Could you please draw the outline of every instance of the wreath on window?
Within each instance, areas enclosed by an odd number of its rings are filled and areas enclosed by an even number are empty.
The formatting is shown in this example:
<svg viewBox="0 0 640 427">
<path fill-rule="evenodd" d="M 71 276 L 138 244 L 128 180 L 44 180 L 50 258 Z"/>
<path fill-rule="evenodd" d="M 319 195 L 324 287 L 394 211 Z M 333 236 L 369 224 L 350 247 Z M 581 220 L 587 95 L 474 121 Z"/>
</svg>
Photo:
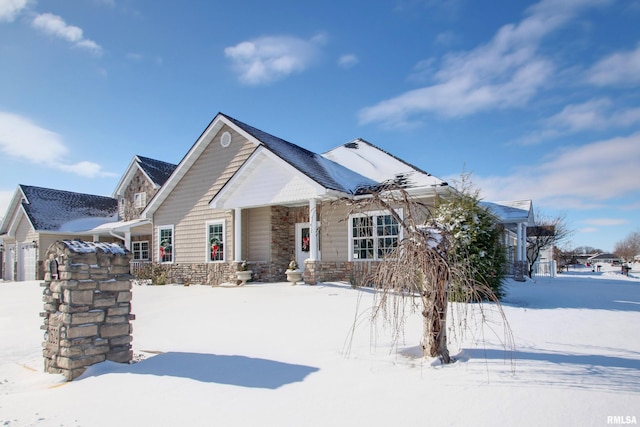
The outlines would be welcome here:
<svg viewBox="0 0 640 427">
<path fill-rule="evenodd" d="M 160 258 L 162 259 L 167 253 L 171 253 L 171 244 L 169 239 L 166 238 L 161 241 L 159 248 Z"/>
<path fill-rule="evenodd" d="M 211 251 L 211 260 L 215 260 L 219 250 L 220 250 L 221 245 L 221 241 L 217 237 L 213 237 L 210 239 Z"/>
</svg>

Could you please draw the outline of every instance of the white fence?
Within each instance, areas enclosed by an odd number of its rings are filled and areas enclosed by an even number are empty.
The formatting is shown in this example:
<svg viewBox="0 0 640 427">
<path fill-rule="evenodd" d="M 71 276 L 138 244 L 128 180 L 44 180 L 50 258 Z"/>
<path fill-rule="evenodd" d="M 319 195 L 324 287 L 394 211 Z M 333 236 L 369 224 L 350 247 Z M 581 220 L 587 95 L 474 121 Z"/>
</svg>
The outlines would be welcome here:
<svg viewBox="0 0 640 427">
<path fill-rule="evenodd" d="M 557 271 L 557 266 L 556 261 L 550 261 L 548 262 L 538 262 L 534 263 L 532 273 L 533 276 L 542 277 L 548 277 L 555 278 Z"/>
</svg>

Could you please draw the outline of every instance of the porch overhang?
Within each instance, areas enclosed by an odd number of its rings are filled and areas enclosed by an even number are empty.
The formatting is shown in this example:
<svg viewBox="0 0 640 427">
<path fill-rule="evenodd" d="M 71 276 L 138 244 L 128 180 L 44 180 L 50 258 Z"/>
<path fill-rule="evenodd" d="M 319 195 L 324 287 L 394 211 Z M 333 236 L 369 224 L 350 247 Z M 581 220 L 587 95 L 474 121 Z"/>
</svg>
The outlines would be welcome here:
<svg viewBox="0 0 640 427">
<path fill-rule="evenodd" d="M 308 204 L 310 199 L 331 199 L 348 196 L 349 194 L 327 189 L 263 147 L 259 147 L 210 201 L 209 206 L 214 209 L 240 209 L 274 205 L 295 206 Z"/>
</svg>

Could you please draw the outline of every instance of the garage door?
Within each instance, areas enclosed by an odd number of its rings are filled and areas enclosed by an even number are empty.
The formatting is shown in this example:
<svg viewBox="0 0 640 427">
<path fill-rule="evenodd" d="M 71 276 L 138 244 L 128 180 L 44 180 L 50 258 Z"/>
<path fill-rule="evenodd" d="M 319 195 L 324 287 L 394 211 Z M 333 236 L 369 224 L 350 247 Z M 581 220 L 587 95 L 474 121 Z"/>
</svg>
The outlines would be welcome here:
<svg viewBox="0 0 640 427">
<path fill-rule="evenodd" d="M 4 255 L 5 259 L 4 268 L 3 274 L 4 272 L 4 280 L 12 280 L 14 279 L 13 275 L 15 258 L 15 245 L 6 245 Z"/>
<path fill-rule="evenodd" d="M 20 244 L 18 251 L 18 281 L 25 281 L 36 280 L 36 274 L 35 270 L 36 266 L 36 249 L 34 243 L 29 243 L 27 244 Z"/>
</svg>

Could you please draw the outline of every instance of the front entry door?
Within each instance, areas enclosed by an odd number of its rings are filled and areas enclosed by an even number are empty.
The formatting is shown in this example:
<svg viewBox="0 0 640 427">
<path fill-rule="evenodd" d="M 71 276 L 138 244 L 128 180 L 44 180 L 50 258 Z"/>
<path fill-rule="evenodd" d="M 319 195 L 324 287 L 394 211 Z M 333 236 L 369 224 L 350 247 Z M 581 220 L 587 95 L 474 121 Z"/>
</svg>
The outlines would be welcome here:
<svg viewBox="0 0 640 427">
<path fill-rule="evenodd" d="M 295 247 L 296 260 L 301 270 L 304 270 L 304 261 L 310 257 L 310 223 L 297 223 L 295 233 L 296 242 Z M 320 252 L 318 249 L 318 260 L 320 257 Z M 317 239 L 318 246 L 319 248 L 319 239 Z"/>
</svg>

